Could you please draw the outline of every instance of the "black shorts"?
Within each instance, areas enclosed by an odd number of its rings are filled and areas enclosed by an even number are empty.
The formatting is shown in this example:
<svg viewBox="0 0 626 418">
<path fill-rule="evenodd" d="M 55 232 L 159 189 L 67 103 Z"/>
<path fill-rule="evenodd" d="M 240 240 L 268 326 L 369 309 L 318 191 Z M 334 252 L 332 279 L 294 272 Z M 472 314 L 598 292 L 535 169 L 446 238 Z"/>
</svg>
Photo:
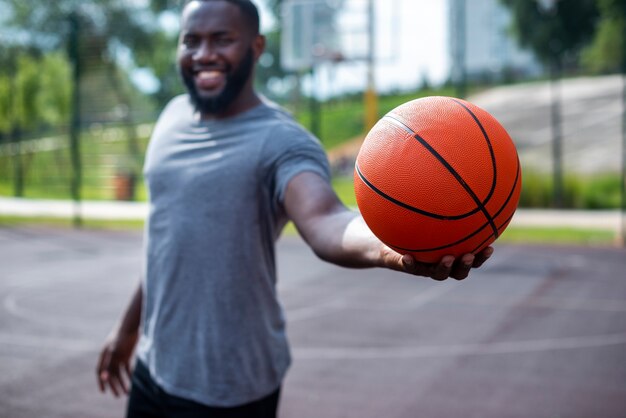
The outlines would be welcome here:
<svg viewBox="0 0 626 418">
<path fill-rule="evenodd" d="M 220 407 L 212 407 L 168 394 L 153 380 L 146 366 L 138 360 L 133 373 L 131 388 L 127 408 L 127 418 L 193 418 L 197 417 L 210 418 L 275 418 L 277 411 L 280 392 L 280 386 L 276 391 L 261 399 L 244 405 L 226 408 Z"/>
</svg>

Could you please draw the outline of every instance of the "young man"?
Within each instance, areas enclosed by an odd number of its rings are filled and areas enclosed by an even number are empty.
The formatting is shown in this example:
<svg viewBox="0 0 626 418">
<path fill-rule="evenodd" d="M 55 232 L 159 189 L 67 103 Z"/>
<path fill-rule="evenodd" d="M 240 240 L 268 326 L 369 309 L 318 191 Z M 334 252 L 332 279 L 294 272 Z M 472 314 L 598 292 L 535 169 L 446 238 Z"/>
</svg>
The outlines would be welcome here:
<svg viewBox="0 0 626 418">
<path fill-rule="evenodd" d="M 287 220 L 291 218 L 304 240 L 320 258 L 345 267 L 383 267 L 440 280 L 466 278 L 471 268 L 480 266 L 492 253 L 491 247 L 475 257 L 469 253 L 458 260 L 446 256 L 436 265 L 421 264 L 386 247 L 371 233 L 359 215 L 343 206 L 330 186 L 327 161 L 319 142 L 299 126 L 283 110 L 262 100 L 253 90 L 253 69 L 266 44 L 259 32 L 258 12 L 249 0 L 193 0 L 184 8 L 178 52 L 178 67 L 189 94 L 173 99 L 160 116 L 146 154 L 145 174 L 150 196 L 150 212 L 146 230 L 146 254 L 145 275 L 121 320 L 108 339 L 98 361 L 97 374 L 101 391 L 109 390 L 115 395 L 128 392 L 128 378 L 132 376 L 127 416 L 275 417 L 281 383 L 290 362 L 282 309 L 277 299 L 274 244 Z M 130 360 L 136 347 L 137 363 L 131 375 Z"/>
</svg>

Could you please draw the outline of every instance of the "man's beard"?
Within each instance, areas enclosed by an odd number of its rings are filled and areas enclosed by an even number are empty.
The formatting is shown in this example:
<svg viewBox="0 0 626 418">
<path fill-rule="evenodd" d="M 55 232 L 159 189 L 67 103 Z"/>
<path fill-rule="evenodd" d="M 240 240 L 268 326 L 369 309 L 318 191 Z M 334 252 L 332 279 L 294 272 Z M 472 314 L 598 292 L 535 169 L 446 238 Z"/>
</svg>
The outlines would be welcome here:
<svg viewBox="0 0 626 418">
<path fill-rule="evenodd" d="M 208 98 L 199 95 L 192 75 L 184 74 L 182 76 L 183 81 L 188 91 L 191 103 L 201 115 L 207 114 L 214 115 L 225 112 L 239 95 L 252 72 L 254 61 L 252 48 L 250 48 L 239 65 L 232 74 L 227 74 L 225 87 L 217 96 Z"/>
</svg>

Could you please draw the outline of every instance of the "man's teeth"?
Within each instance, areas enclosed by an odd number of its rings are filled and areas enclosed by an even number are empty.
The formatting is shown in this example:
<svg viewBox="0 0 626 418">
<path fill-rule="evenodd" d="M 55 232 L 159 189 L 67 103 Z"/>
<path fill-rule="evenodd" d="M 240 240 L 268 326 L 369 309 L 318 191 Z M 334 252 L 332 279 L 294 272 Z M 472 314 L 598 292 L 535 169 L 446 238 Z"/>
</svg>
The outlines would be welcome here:
<svg viewBox="0 0 626 418">
<path fill-rule="evenodd" d="M 213 70 L 214 71 L 201 71 L 197 73 L 197 77 L 200 79 L 210 79 L 215 78 L 221 76 L 221 72 Z"/>
</svg>

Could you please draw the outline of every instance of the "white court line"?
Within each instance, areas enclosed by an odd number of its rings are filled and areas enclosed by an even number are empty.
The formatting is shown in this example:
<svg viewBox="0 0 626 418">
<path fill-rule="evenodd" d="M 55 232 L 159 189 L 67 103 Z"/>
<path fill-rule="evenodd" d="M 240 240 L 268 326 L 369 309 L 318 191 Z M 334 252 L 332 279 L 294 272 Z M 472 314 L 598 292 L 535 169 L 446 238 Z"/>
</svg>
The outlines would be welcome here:
<svg viewBox="0 0 626 418">
<path fill-rule="evenodd" d="M 308 348 L 296 347 L 291 350 L 295 360 L 332 360 L 395 359 L 432 357 L 439 357 L 525 353 L 572 349 L 592 348 L 605 346 L 626 344 L 626 334 L 608 334 L 593 336 L 571 337 L 500 342 L 439 345 L 428 346 L 364 347 L 355 348 L 343 347 L 328 347 Z"/>
<path fill-rule="evenodd" d="M 75 321 L 76 318 L 72 316 L 63 317 L 49 313 L 43 313 L 25 309 L 19 306 L 17 297 L 12 293 L 3 298 L 3 306 L 7 313 L 17 318 L 23 319 L 34 323 L 45 324 L 43 325 L 58 323 L 67 323 L 67 321 Z"/>
</svg>

